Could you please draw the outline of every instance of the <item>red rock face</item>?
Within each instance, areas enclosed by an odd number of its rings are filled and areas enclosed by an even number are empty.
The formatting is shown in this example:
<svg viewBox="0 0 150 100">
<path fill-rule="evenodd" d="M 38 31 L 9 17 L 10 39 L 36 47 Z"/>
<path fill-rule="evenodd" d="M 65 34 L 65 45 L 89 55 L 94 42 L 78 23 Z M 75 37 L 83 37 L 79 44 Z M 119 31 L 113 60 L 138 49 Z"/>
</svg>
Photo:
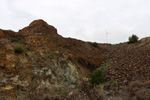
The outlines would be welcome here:
<svg viewBox="0 0 150 100">
<path fill-rule="evenodd" d="M 0 96 L 0 100 L 5 100 L 5 98 L 1 98 L 2 96 L 8 98 L 8 96 L 14 100 L 23 100 L 26 98 L 20 98 L 19 95 L 16 98 L 14 94 L 19 91 L 17 86 L 22 86 L 26 91 L 22 94 L 30 100 L 34 98 L 37 100 L 38 98 L 37 93 L 40 93 L 41 89 L 49 88 L 50 87 L 54 88 L 54 91 L 48 90 L 49 92 L 43 90 L 41 91 L 45 91 L 41 94 L 45 94 L 44 92 L 51 94 L 55 91 L 55 87 L 60 87 L 64 86 L 65 90 L 67 84 L 68 91 L 76 86 L 80 86 L 81 81 L 87 81 L 91 71 L 99 67 L 101 63 L 105 61 L 101 55 L 106 51 L 99 46 L 98 48 L 94 47 L 90 43 L 79 40 L 69 38 L 65 38 L 57 34 L 57 29 L 52 26 L 48 25 L 47 23 L 42 20 L 36 20 L 18 32 L 14 32 L 10 30 L 0 30 L 0 44 L 0 69 L 2 69 L 0 75 L 0 88 L 5 77 L 9 81 L 12 83 L 7 85 L 2 86 L 2 89 L 6 92 Z M 21 46 L 24 48 L 24 52 L 21 54 L 16 54 L 14 51 L 14 47 Z M 60 90 L 57 95 L 62 94 Z M 36 89 L 40 89 L 36 91 Z M 52 85 L 57 84 L 59 85 Z M 0 93 L 1 95 L 1 90 Z"/>
<path fill-rule="evenodd" d="M 4 37 L 21 37 L 22 35 L 18 33 L 11 30 L 2 30 L 4 35 L 6 36 Z"/>
<path fill-rule="evenodd" d="M 100 66 L 100 65 L 105 59 L 102 58 L 101 55 L 104 51 L 104 49 L 99 47 L 100 48 L 97 48 L 93 47 L 90 43 L 74 39 L 68 38 L 64 38 L 61 36 L 57 34 L 57 32 L 56 28 L 52 26 L 47 24 L 45 21 L 41 20 L 35 20 L 26 27 L 21 30 L 18 32 L 14 32 L 10 30 L 0 30 L 0 37 L 2 37 L 5 35 L 6 40 L 10 43 L 7 44 L 12 46 L 12 48 L 17 45 L 21 45 L 24 46 L 25 50 L 26 48 L 28 52 L 28 48 L 32 49 L 34 52 L 36 47 L 39 50 L 44 51 L 42 50 L 48 51 L 52 51 L 61 50 L 66 51 L 71 54 L 75 62 L 82 66 L 91 70 L 93 70 Z M 24 44 L 18 44 L 22 42 L 23 40 L 25 44 L 26 43 L 25 47 Z M 14 42 L 11 43 L 10 37 L 12 38 Z M 19 37 L 21 40 L 22 41 L 18 40 Z M 19 42 L 16 42 L 17 41 Z M 13 53 L 13 50 L 12 51 Z"/>
<path fill-rule="evenodd" d="M 4 34 L 2 30 L 0 30 L 0 38 L 4 37 Z"/>
<path fill-rule="evenodd" d="M 36 33 L 49 34 L 57 34 L 57 29 L 54 27 L 50 25 L 49 25 L 44 21 L 40 19 L 41 20 L 37 20 L 33 21 L 30 25 L 29 23 L 29 26 L 26 27 L 19 31 L 19 33 L 26 35 L 30 35 Z"/>
</svg>

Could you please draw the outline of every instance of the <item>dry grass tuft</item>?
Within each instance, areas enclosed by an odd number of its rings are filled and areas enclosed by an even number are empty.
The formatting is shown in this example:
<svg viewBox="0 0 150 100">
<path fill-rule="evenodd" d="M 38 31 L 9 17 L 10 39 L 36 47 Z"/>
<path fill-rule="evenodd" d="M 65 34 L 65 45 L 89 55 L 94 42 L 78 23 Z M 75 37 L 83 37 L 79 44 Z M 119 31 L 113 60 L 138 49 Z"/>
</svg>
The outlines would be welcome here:
<svg viewBox="0 0 150 100">
<path fill-rule="evenodd" d="M 136 88 L 134 87 L 141 88 L 143 85 L 143 83 L 137 80 L 135 81 L 133 81 L 129 83 L 129 86 L 132 88 Z"/>
</svg>

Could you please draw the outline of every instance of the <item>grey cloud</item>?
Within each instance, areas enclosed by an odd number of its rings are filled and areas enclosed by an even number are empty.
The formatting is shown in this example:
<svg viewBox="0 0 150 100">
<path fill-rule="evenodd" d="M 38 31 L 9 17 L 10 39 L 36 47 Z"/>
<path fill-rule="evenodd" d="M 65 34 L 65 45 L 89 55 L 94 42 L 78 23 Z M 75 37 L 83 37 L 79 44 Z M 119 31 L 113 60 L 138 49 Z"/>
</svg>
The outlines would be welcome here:
<svg viewBox="0 0 150 100">
<path fill-rule="evenodd" d="M 0 12 L 4 12 L 0 14 L 0 22 L 1 28 L 6 28 L 10 29 L 17 30 L 24 27 L 29 24 L 33 20 L 41 18 L 57 28 L 59 33 L 63 36 L 81 39 L 85 41 L 93 41 L 100 42 L 104 43 L 106 41 L 106 37 L 105 33 L 106 29 L 109 33 L 108 38 L 110 43 L 117 43 L 127 41 L 128 37 L 133 34 L 136 34 L 141 38 L 149 35 L 150 31 L 149 28 L 150 24 L 149 16 L 150 18 L 150 11 L 149 13 L 150 5 L 150 1 L 148 0 L 93 0 L 42 0 L 44 1 L 38 0 L 0 0 Z"/>
</svg>

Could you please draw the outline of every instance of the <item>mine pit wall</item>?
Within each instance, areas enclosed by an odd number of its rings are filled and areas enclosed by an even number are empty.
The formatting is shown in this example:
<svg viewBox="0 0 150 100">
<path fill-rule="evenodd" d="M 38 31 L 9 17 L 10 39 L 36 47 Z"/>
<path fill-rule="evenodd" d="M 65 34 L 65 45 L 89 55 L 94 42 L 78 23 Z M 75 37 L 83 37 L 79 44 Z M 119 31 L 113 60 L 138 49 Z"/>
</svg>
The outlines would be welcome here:
<svg viewBox="0 0 150 100">
<path fill-rule="evenodd" d="M 45 91 L 44 89 L 47 88 L 48 93 L 58 90 L 59 93 L 61 88 L 63 92 L 66 87 L 68 91 L 75 88 L 80 85 L 81 82 L 85 80 L 87 78 L 80 74 L 83 69 L 82 69 L 80 65 L 79 65 L 71 59 L 69 58 L 72 58 L 72 55 L 62 51 L 53 51 L 47 52 L 40 50 L 37 50 L 33 51 L 27 51 L 23 54 L 19 55 L 13 54 L 15 53 L 9 54 L 8 55 L 5 51 L 4 59 L 1 64 L 1 66 L 5 66 L 10 73 L 9 77 L 6 76 L 9 74 L 2 72 L 3 74 L 8 74 L 2 77 L 0 83 L 6 80 L 6 82 L 10 88 L 7 91 L 7 88 L 3 87 L 2 88 L 4 92 L 9 91 L 19 92 L 20 91 L 20 95 L 25 95 L 27 97 L 32 96 L 36 94 L 38 90 Z M 20 87 L 24 90 L 22 91 L 20 90 L 16 90 L 19 89 L 16 87 Z M 8 83 L 11 82 L 11 84 Z M 23 92 L 27 91 L 26 92 L 26 93 Z M 17 96 L 18 98 L 19 96 L 19 95 Z M 4 51 L 6 50 L 5 48 Z"/>
</svg>

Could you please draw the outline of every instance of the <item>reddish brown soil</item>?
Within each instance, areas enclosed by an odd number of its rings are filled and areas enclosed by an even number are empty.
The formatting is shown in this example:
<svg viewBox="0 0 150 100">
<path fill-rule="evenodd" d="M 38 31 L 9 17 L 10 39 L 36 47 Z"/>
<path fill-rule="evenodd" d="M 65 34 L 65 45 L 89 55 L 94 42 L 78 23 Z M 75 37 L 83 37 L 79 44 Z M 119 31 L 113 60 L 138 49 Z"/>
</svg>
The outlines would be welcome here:
<svg viewBox="0 0 150 100">
<path fill-rule="evenodd" d="M 107 52 L 105 53 L 105 57 L 109 60 L 107 61 L 112 63 L 110 68 L 109 69 L 106 74 L 106 76 L 112 79 L 116 79 L 118 82 L 118 84 L 124 85 L 128 85 L 131 81 L 140 80 L 138 81 L 143 81 L 150 80 L 150 51 L 149 53 L 150 47 L 150 38 L 147 38 L 143 39 L 137 43 L 130 44 L 126 43 L 119 44 L 115 45 L 106 46 Z"/>
</svg>

